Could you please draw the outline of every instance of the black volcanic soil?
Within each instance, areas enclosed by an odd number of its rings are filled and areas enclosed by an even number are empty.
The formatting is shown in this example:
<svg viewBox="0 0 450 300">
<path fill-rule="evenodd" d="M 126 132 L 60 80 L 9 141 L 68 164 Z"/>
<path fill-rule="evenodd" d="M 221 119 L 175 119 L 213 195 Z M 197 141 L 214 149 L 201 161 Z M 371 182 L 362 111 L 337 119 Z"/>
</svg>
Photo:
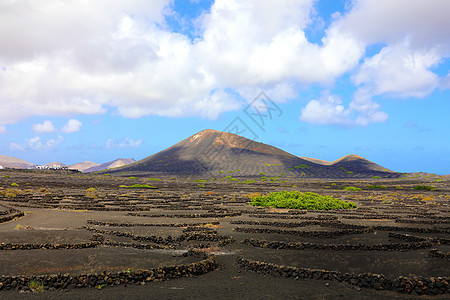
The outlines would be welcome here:
<svg viewBox="0 0 450 300">
<path fill-rule="evenodd" d="M 224 173 L 216 179 L 185 178 L 153 180 L 146 178 L 128 178 L 67 172 L 48 172 L 0 170 L 0 276 L 66 274 L 99 274 L 105 271 L 113 273 L 189 264 L 199 261 L 199 257 L 182 255 L 189 249 L 199 249 L 215 257 L 218 269 L 202 275 L 166 280 L 81 288 L 69 285 L 64 288 L 46 287 L 43 293 L 32 293 L 25 287 L 0 286 L 0 297 L 4 299 L 38 298 L 53 299 L 69 298 L 78 299 L 117 299 L 121 298 L 196 299 L 200 298 L 237 299 L 448 299 L 449 293 L 437 295 L 422 295 L 413 288 L 409 293 L 371 288 L 334 280 L 291 278 L 250 271 L 235 264 L 239 258 L 285 266 L 360 274 L 367 273 L 382 274 L 393 281 L 400 276 L 429 278 L 450 276 L 450 259 L 429 254 L 433 248 L 444 254 L 450 252 L 450 179 L 443 177 L 420 177 L 404 179 L 305 179 L 287 176 L 273 181 L 259 181 L 246 183 L 244 178 L 232 182 Z M 344 211 L 298 211 L 279 209 L 250 207 L 248 195 L 256 192 L 267 193 L 282 190 L 310 191 L 355 202 L 359 209 Z M 280 249 L 257 247 L 250 242 L 280 242 Z M 125 188 L 134 184 L 149 184 L 157 189 Z M 413 190 L 419 184 L 438 188 L 433 191 Z M 8 247 L 21 247 L 25 245 L 41 245 L 35 249 L 12 250 Z M 281 249 L 293 243 L 303 244 L 303 249 Z M 93 242 L 98 243 L 89 248 L 71 249 L 72 245 L 86 245 Z M 342 191 L 345 186 L 361 187 L 362 191 Z M 421 241 L 414 244 L 413 237 Z"/>
</svg>

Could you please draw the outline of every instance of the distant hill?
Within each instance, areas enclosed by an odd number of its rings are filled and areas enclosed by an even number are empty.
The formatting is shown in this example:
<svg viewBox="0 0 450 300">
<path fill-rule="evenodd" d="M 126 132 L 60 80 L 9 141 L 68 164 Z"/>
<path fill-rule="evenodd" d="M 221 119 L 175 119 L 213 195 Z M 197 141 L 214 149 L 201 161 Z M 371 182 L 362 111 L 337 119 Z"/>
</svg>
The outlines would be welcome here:
<svg viewBox="0 0 450 300">
<path fill-rule="evenodd" d="M 146 176 L 151 174 L 176 175 L 218 176 L 225 173 L 233 177 L 246 176 L 258 177 L 263 176 L 297 176 L 323 178 L 352 178 L 378 176 L 398 177 L 397 173 L 381 170 L 363 161 L 343 158 L 335 164 L 315 159 L 298 157 L 280 149 L 272 146 L 250 140 L 235 134 L 206 129 L 174 145 L 167 149 L 124 167 L 108 171 L 108 173 L 123 173 L 136 176 Z"/>
<path fill-rule="evenodd" d="M 358 172 L 363 172 L 368 170 L 373 171 L 379 171 L 391 173 L 395 173 L 393 171 L 389 170 L 358 155 L 347 155 L 331 163 L 331 165 L 343 168 L 349 171 Z"/>
<path fill-rule="evenodd" d="M 125 166 L 134 162 L 136 162 L 136 160 L 132 158 L 128 159 L 127 159 L 120 158 L 113 161 L 108 162 L 100 165 L 94 166 L 84 170 L 85 173 L 107 170 L 120 167 Z"/>
<path fill-rule="evenodd" d="M 314 163 L 322 165 L 329 165 L 333 164 L 331 162 L 319 159 L 306 157 L 299 157 L 301 158 Z"/>
<path fill-rule="evenodd" d="M 33 168 L 36 166 L 33 164 L 18 158 L 9 156 L 1 155 L 0 156 L 0 166 L 2 166 L 4 168 L 16 168 L 20 169 L 25 168 Z"/>
<path fill-rule="evenodd" d="M 87 169 L 95 167 L 101 165 L 99 164 L 94 162 L 88 161 L 84 161 L 79 163 L 73 164 L 68 166 L 68 168 L 74 170 L 78 170 L 82 172 L 85 172 Z"/>
</svg>

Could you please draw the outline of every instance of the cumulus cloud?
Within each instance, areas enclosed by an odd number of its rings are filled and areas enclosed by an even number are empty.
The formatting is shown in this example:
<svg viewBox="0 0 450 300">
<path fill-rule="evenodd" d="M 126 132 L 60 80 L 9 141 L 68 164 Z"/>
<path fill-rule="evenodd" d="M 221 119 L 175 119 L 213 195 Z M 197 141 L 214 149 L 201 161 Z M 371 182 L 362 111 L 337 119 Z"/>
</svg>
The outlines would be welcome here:
<svg viewBox="0 0 450 300">
<path fill-rule="evenodd" d="M 50 139 L 46 141 L 43 141 L 40 136 L 35 136 L 35 137 L 28 139 L 25 140 L 25 143 L 19 144 L 21 143 L 13 143 L 15 142 L 10 143 L 10 150 L 13 151 L 24 151 L 28 150 L 39 151 L 51 151 L 57 149 L 60 144 L 63 143 L 64 139 L 62 136 L 58 136 L 57 139 Z"/>
<path fill-rule="evenodd" d="M 318 99 L 314 99 L 308 102 L 308 104 L 302 109 L 300 119 L 302 121 L 310 123 L 324 125 L 324 124 L 347 125 L 351 123 L 349 119 L 349 111 L 342 105 L 342 101 L 339 96 L 333 95 L 327 95 Z"/>
<path fill-rule="evenodd" d="M 411 45 L 414 49 L 429 49 L 434 51 L 438 50 L 439 54 L 447 57 L 450 53 L 450 36 L 448 33 L 448 11 L 450 11 L 450 1 L 432 0 L 427 1 L 417 0 L 378 0 L 374 1 L 362 0 L 353 0 L 350 11 L 332 25 L 337 30 L 349 33 L 366 44 L 378 43 L 395 44 L 407 37 L 410 41 Z"/>
<path fill-rule="evenodd" d="M 0 134 L 7 134 L 7 130 L 5 126 L 4 125 L 0 125 Z"/>
<path fill-rule="evenodd" d="M 403 43 L 396 45 L 385 47 L 377 54 L 372 57 L 365 60 L 354 77 L 355 84 L 369 86 L 374 95 L 389 93 L 397 97 L 423 97 L 429 94 L 439 86 L 439 77 L 429 69 L 434 66 L 439 62 L 440 58 L 434 51 L 416 50 L 411 49 L 407 43 Z"/>
<path fill-rule="evenodd" d="M 329 99 L 311 100 L 302 111 L 300 120 L 312 123 L 321 124 L 358 125 L 365 126 L 371 123 L 387 121 L 388 116 L 372 98 L 377 95 L 386 95 L 397 98 L 424 97 L 430 94 L 437 88 L 445 89 L 447 84 L 446 78 L 440 78 L 431 70 L 442 61 L 442 57 L 450 56 L 450 37 L 448 33 L 448 16 L 446 12 L 450 9 L 450 2 L 442 1 L 432 1 L 428 2 L 403 0 L 397 1 L 382 0 L 378 1 L 368 1 L 358 0 L 352 2 L 352 9 L 346 14 L 338 17 L 328 30 L 348 34 L 366 46 L 375 43 L 384 43 L 385 45 L 379 53 L 365 59 L 356 69 L 352 77 L 353 83 L 358 87 L 347 109 L 343 107 L 341 102 Z"/>
<path fill-rule="evenodd" d="M 224 112 L 239 109 L 243 100 L 250 101 L 262 90 L 266 91 L 274 101 L 283 102 L 297 97 L 302 86 L 314 84 L 330 89 L 336 79 L 347 73 L 352 73 L 354 82 L 362 91 L 358 91 L 348 109 L 359 113 L 360 119 L 351 119 L 354 124 L 366 124 L 387 118 L 370 99 L 374 95 L 389 93 L 401 97 L 423 97 L 438 86 L 446 87 L 449 83 L 433 73 L 430 69 L 450 54 L 450 38 L 448 34 L 448 15 L 450 2 L 437 0 L 423 1 L 405 0 L 353 1 L 349 12 L 335 15 L 320 44 L 310 43 L 304 31 L 317 26 L 314 0 L 217 0 L 212 4 L 211 9 L 193 22 L 198 25 L 196 39 L 171 31 L 165 20 L 166 16 L 173 15 L 173 0 L 88 1 L 22 0 L 0 2 L 0 99 L 2 124 L 11 124 L 33 115 L 69 116 L 76 114 L 103 114 L 111 107 L 124 117 L 135 118 L 152 115 L 175 117 L 192 116 L 214 119 Z M 333 123 L 348 123 L 347 110 L 339 111 L 339 104 L 323 100 L 305 106 L 306 111 L 317 110 L 319 105 L 324 106 Z M 385 43 L 385 47 L 381 52 L 361 62 L 367 46 L 374 43 Z"/>
<path fill-rule="evenodd" d="M 57 130 L 54 126 L 52 122 L 48 120 L 47 120 L 42 123 L 40 123 L 32 125 L 32 127 L 33 131 L 37 134 L 47 133 L 56 132 Z"/>
<path fill-rule="evenodd" d="M 299 120 L 309 123 L 323 125 L 332 124 L 330 125 L 349 126 L 366 126 L 371 123 L 378 122 L 383 122 L 387 120 L 388 116 L 386 113 L 379 110 L 380 105 L 372 101 L 371 100 L 370 95 L 366 95 L 364 90 L 360 90 L 355 94 L 354 98 L 346 108 L 343 104 L 343 102 L 339 96 L 326 94 L 318 99 L 310 100 L 305 107 L 301 110 L 301 114 Z"/>
<path fill-rule="evenodd" d="M 106 143 L 105 148 L 108 149 L 128 148 L 138 148 L 142 143 L 142 139 L 140 139 L 136 140 L 125 137 L 126 138 L 119 139 L 115 139 L 109 138 Z"/>
<path fill-rule="evenodd" d="M 82 126 L 82 122 L 78 120 L 74 119 L 70 119 L 61 129 L 62 132 L 67 133 L 71 133 L 78 132 L 80 131 Z"/>
</svg>

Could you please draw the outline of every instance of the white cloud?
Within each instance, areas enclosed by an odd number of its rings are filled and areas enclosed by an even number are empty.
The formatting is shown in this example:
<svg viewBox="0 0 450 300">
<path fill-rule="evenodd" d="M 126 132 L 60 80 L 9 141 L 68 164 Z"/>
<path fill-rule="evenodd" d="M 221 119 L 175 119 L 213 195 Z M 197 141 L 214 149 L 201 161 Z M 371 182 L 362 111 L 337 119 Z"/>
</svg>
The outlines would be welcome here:
<svg viewBox="0 0 450 300">
<path fill-rule="evenodd" d="M 450 73 L 448 73 L 446 77 L 440 79 L 440 87 L 442 90 L 449 89 L 450 89 Z"/>
<path fill-rule="evenodd" d="M 59 135 L 57 139 L 50 139 L 46 141 L 43 141 L 39 136 L 35 136 L 35 137 L 28 139 L 25 140 L 25 143 L 21 144 L 15 143 L 14 142 L 10 143 L 10 150 L 13 151 L 23 151 L 27 150 L 40 151 L 51 151 L 57 149 L 59 145 L 63 142 L 64 142 L 64 137 L 60 136 Z"/>
<path fill-rule="evenodd" d="M 299 120 L 309 123 L 322 125 L 359 126 L 366 126 L 371 123 L 380 122 L 385 122 L 389 116 L 386 113 L 379 110 L 380 105 L 374 102 L 372 102 L 370 96 L 365 95 L 364 90 L 361 90 L 356 92 L 353 100 L 352 100 L 347 108 L 343 104 L 339 96 L 326 94 L 320 98 L 309 101 L 305 107 L 301 110 L 301 114 Z"/>
<path fill-rule="evenodd" d="M 42 123 L 42 124 L 40 123 L 32 125 L 32 127 L 33 131 L 37 134 L 47 133 L 56 132 L 57 130 L 54 126 L 52 122 L 48 120 L 47 120 Z"/>
<path fill-rule="evenodd" d="M 371 96 L 387 93 L 400 97 L 425 96 L 438 86 L 448 88 L 448 80 L 440 79 L 430 69 L 450 54 L 450 37 L 448 33 L 448 21 L 449 1 L 432 0 L 428 1 L 406 0 L 353 1 L 350 11 L 342 15 L 336 14 L 326 31 L 321 44 L 309 43 L 304 31 L 324 23 L 320 18 L 314 18 L 314 0 L 216 0 L 209 11 L 196 20 L 198 34 L 194 41 L 182 34 L 171 32 L 165 21 L 165 15 L 173 15 L 170 0 L 88 1 L 25 0 L 21 1 L 1 1 L 0 6 L 0 62 L 0 119 L 3 124 L 11 124 L 31 116 L 65 116 L 89 114 L 104 114 L 110 106 L 120 115 L 131 118 L 155 115 L 175 117 L 180 116 L 197 116 L 214 119 L 224 112 L 242 107 L 241 98 L 250 101 L 264 89 L 274 101 L 283 102 L 297 97 L 301 88 L 310 84 L 317 84 L 328 89 L 344 74 L 356 72 L 353 77 L 360 89 L 347 109 L 360 114 L 360 119 L 354 119 L 354 124 L 366 124 L 387 118 L 371 100 Z M 309 105 L 308 111 L 324 107 L 338 124 L 351 117 L 335 110 L 340 104 L 317 100 Z M 382 43 L 386 45 L 382 51 L 360 64 L 367 46 L 374 43 Z"/>
<path fill-rule="evenodd" d="M 377 43 L 395 44 L 403 40 L 407 37 L 410 41 L 413 48 L 427 48 L 431 50 L 438 50 L 443 55 L 450 55 L 450 36 L 448 32 L 449 23 L 448 18 L 448 13 L 450 10 L 450 1 L 434 0 L 423 1 L 421 0 L 378 0 L 374 1 L 360 0 L 353 0 L 351 11 L 336 22 L 333 26 L 338 30 L 354 35 L 357 39 L 362 41 L 366 44 Z"/>
<path fill-rule="evenodd" d="M 300 119 L 302 121 L 314 124 L 318 124 L 323 125 L 327 124 L 340 125 L 350 125 L 349 112 L 342 104 L 342 100 L 338 96 L 334 95 L 325 95 L 318 99 L 314 99 L 308 102 L 308 104 L 302 109 Z"/>
<path fill-rule="evenodd" d="M 105 147 L 107 149 L 127 148 L 138 148 L 142 143 L 142 139 L 134 140 L 126 137 L 118 140 L 110 138 L 107 141 Z"/>
<path fill-rule="evenodd" d="M 439 77 L 430 70 L 431 67 L 436 65 L 439 61 L 440 57 L 432 51 L 423 51 L 411 49 L 407 43 L 403 43 L 392 46 L 385 47 L 377 54 L 372 57 L 365 60 L 354 77 L 355 84 L 369 86 L 374 95 L 389 93 L 399 97 L 423 97 L 429 94 L 439 86 Z"/>
<path fill-rule="evenodd" d="M 74 119 L 70 119 L 61 129 L 62 132 L 67 133 L 71 133 L 78 132 L 81 130 L 82 122 L 78 120 Z"/>
<path fill-rule="evenodd" d="M 7 134 L 7 130 L 5 126 L 4 125 L 0 125 L 0 134 Z"/>
</svg>

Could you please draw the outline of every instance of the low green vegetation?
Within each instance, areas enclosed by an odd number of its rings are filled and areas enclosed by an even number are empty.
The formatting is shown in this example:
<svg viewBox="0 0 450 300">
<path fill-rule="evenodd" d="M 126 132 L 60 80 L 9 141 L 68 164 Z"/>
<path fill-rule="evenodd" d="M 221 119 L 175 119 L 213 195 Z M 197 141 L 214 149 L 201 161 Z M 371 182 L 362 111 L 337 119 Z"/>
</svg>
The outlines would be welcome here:
<svg viewBox="0 0 450 300">
<path fill-rule="evenodd" d="M 344 187 L 343 191 L 344 190 L 345 191 L 361 191 L 362 189 L 357 187 L 349 186 L 348 187 Z"/>
<path fill-rule="evenodd" d="M 28 284 L 27 284 L 31 291 L 36 293 L 40 293 L 44 292 L 44 286 L 42 282 L 33 280 L 31 281 L 29 281 Z"/>
<path fill-rule="evenodd" d="M 142 188 L 157 189 L 157 187 L 148 185 L 149 184 L 133 184 L 135 185 L 127 186 L 122 186 L 120 187 L 131 188 Z"/>
<path fill-rule="evenodd" d="M 128 179 L 139 179 L 136 177 L 128 177 Z"/>
<path fill-rule="evenodd" d="M 436 179 L 432 182 L 441 182 L 444 180 L 442 179 Z"/>
<path fill-rule="evenodd" d="M 309 168 L 309 166 L 305 164 L 303 164 L 295 166 L 295 168 Z"/>
<path fill-rule="evenodd" d="M 3 177 L 7 179 L 10 178 L 12 177 L 9 175 L 6 175 Z"/>
<path fill-rule="evenodd" d="M 387 189 L 388 187 L 380 185 L 368 185 L 367 188 L 370 189 Z"/>
<path fill-rule="evenodd" d="M 372 179 L 380 179 L 383 177 L 377 176 L 373 176 Z"/>
<path fill-rule="evenodd" d="M 430 191 L 437 190 L 437 189 L 431 186 L 423 185 L 417 185 L 412 189 L 419 190 L 426 190 Z"/>
<path fill-rule="evenodd" d="M 157 178 L 150 178 L 147 180 L 152 181 L 161 181 L 161 179 Z"/>
<path fill-rule="evenodd" d="M 274 192 L 266 196 L 258 195 L 251 198 L 251 205 L 256 206 L 272 207 L 279 208 L 296 209 L 319 210 L 346 209 L 351 209 L 357 207 L 353 202 L 346 202 L 329 196 L 325 196 L 310 192 L 303 193 L 298 191 L 281 191 L 279 192 Z"/>
<path fill-rule="evenodd" d="M 18 187 L 19 185 L 17 183 L 13 182 L 12 184 L 11 182 L 11 187 Z"/>
<path fill-rule="evenodd" d="M 267 175 L 265 173 L 261 172 L 257 175 L 265 176 L 263 175 Z"/>
<path fill-rule="evenodd" d="M 295 170 L 292 168 L 288 168 L 289 171 Z"/>
<path fill-rule="evenodd" d="M 97 199 L 99 196 L 99 191 L 95 188 L 90 188 L 86 189 L 86 197 L 94 199 Z"/>
<path fill-rule="evenodd" d="M 349 171 L 345 172 L 348 174 L 353 174 L 355 172 Z"/>
<path fill-rule="evenodd" d="M 208 182 L 208 180 L 201 179 L 198 179 L 194 180 L 194 182 Z"/>
</svg>

